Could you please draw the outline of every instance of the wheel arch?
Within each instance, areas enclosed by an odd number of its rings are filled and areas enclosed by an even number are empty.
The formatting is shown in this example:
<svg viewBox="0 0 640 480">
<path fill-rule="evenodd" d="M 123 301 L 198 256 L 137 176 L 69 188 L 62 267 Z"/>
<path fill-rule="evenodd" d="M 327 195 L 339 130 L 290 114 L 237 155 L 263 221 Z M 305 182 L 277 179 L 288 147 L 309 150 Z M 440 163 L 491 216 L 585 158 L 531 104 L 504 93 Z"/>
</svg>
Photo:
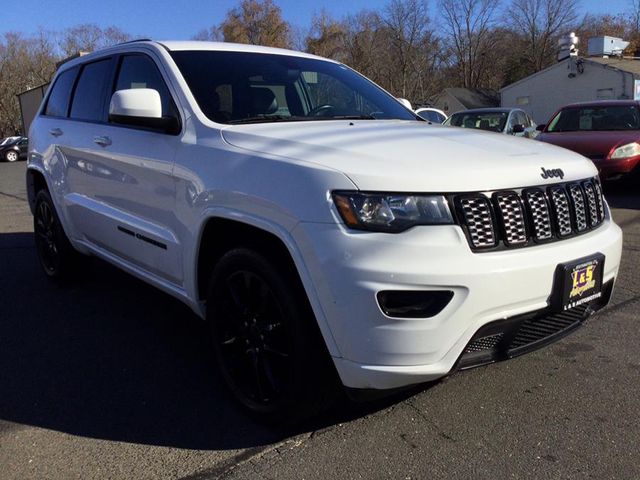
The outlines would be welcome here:
<svg viewBox="0 0 640 480">
<path fill-rule="evenodd" d="M 35 210 L 35 200 L 38 192 L 43 189 L 50 192 L 44 173 L 37 169 L 32 167 L 28 167 L 26 173 L 26 179 L 28 198 L 28 202 L 31 213 L 33 214 Z"/>
<path fill-rule="evenodd" d="M 195 292 L 199 301 L 203 302 L 206 298 L 209 278 L 216 263 L 226 252 L 235 247 L 243 247 L 252 249 L 274 260 L 278 266 L 283 265 L 287 273 L 298 282 L 300 293 L 304 294 L 317 322 L 330 355 L 339 357 L 340 353 L 330 330 L 302 256 L 289 232 L 276 226 L 265 220 L 250 218 L 237 219 L 222 215 L 209 216 L 203 223 L 200 232 L 195 258 Z"/>
</svg>

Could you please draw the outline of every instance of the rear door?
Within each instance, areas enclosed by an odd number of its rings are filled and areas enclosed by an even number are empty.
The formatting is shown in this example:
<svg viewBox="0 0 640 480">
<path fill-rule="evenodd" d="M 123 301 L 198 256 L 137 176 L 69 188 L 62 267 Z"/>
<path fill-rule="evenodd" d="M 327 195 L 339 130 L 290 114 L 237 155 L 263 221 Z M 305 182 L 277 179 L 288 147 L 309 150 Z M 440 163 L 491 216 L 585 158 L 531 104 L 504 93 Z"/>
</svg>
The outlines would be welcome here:
<svg viewBox="0 0 640 480">
<path fill-rule="evenodd" d="M 179 136 L 139 127 L 110 123 L 108 116 L 108 104 L 113 91 L 134 88 L 153 88 L 159 91 L 163 104 L 163 114 L 175 111 L 175 104 L 158 68 L 152 58 L 144 54 L 117 55 L 106 60 L 103 66 L 85 65 L 78 79 L 70 110 L 70 118 L 78 120 L 80 132 L 75 132 L 79 140 L 68 153 L 69 164 L 67 201 L 73 213 L 74 223 L 87 241 L 110 254 L 178 285 L 182 283 L 182 270 L 181 253 L 175 231 L 177 223 L 174 216 L 175 186 L 172 176 L 172 167 Z"/>
</svg>

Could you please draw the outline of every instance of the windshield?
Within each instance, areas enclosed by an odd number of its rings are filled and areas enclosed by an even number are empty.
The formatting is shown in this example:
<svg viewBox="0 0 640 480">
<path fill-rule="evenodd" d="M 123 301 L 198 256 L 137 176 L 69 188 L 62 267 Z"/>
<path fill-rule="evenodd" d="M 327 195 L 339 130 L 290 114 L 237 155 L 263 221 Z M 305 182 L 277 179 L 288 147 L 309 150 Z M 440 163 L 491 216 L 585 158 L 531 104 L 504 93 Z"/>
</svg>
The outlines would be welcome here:
<svg viewBox="0 0 640 480">
<path fill-rule="evenodd" d="M 445 121 L 445 124 L 453 126 L 499 132 L 503 131 L 506 123 L 508 114 L 505 112 L 459 112 L 454 114 Z"/>
<path fill-rule="evenodd" d="M 561 110 L 552 120 L 547 128 L 547 132 L 599 131 L 612 131 L 635 130 L 640 129 L 640 115 L 637 107 L 633 105 L 620 105 L 616 106 L 606 106 L 572 107 Z"/>
<path fill-rule="evenodd" d="M 210 119 L 216 122 L 229 124 L 342 119 L 393 119 L 416 120 L 416 116 L 388 94 L 362 76 L 343 65 L 321 60 L 281 55 L 240 52 L 205 51 L 175 51 L 171 53 L 203 113 Z"/>
</svg>

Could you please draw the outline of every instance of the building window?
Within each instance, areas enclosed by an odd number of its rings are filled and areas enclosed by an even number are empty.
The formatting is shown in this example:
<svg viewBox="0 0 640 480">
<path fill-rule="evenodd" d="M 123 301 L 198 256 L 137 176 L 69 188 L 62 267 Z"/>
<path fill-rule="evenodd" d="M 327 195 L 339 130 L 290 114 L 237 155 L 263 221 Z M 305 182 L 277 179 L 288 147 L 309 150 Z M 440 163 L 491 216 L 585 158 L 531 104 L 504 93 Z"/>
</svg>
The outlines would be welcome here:
<svg viewBox="0 0 640 480">
<path fill-rule="evenodd" d="M 520 96 L 522 97 L 517 97 L 516 102 L 517 105 L 528 105 L 530 102 L 530 97 L 528 96 Z"/>
</svg>

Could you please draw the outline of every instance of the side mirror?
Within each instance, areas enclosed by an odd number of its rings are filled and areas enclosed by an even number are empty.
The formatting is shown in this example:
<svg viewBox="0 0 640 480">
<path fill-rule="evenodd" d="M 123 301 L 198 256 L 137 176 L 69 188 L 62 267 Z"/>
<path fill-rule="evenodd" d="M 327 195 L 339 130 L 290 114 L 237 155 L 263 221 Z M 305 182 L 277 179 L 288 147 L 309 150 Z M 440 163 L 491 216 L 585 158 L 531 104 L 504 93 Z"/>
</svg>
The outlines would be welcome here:
<svg viewBox="0 0 640 480">
<path fill-rule="evenodd" d="M 536 126 L 536 130 L 540 132 L 541 132 L 545 129 L 546 125 L 547 124 L 540 124 Z"/>
<path fill-rule="evenodd" d="M 523 133 L 525 130 L 525 126 L 522 124 L 517 124 L 513 126 L 512 133 L 516 134 L 519 133 Z"/>
<path fill-rule="evenodd" d="M 162 104 L 159 92 L 153 89 L 143 88 L 119 90 L 112 95 L 109 107 L 109 120 L 114 123 L 126 125 L 145 127 L 159 130 L 169 133 L 176 133 L 179 128 L 179 123 L 178 119 L 172 116 L 162 116 Z"/>
<path fill-rule="evenodd" d="M 410 101 L 406 99 L 402 98 L 397 98 L 398 101 L 404 106 L 410 110 L 414 111 Z"/>
</svg>

